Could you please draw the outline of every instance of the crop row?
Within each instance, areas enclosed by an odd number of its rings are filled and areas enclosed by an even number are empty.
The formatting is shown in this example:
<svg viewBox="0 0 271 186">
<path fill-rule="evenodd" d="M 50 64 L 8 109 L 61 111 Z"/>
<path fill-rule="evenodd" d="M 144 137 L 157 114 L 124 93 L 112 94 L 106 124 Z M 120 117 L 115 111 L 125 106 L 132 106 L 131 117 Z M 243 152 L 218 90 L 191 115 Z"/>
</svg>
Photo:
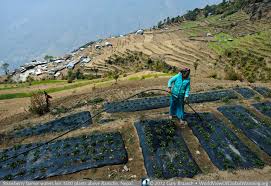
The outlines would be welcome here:
<svg viewBox="0 0 271 186">
<path fill-rule="evenodd" d="M 223 106 L 218 108 L 218 110 L 234 124 L 237 128 L 241 129 L 248 138 L 249 138 L 268 154 L 271 155 L 271 129 L 269 121 L 264 121 L 253 113 L 249 111 L 245 108 L 244 107 L 239 105 L 234 105 L 236 106 Z"/>
<path fill-rule="evenodd" d="M 8 160 L 0 165 L 0 180 L 32 180 L 43 179 L 52 176 L 74 173 L 86 169 L 94 168 L 109 165 L 126 163 L 128 158 L 126 150 L 120 133 L 102 133 L 104 134 L 84 135 L 57 141 L 19 156 L 17 158 Z M 0 160 L 3 161 L 10 157 L 22 152 L 29 148 L 32 148 L 39 144 L 28 144 L 24 145 L 17 145 L 12 148 L 6 149 L 0 151 Z"/>
<path fill-rule="evenodd" d="M 271 117 L 271 102 L 262 102 L 264 103 L 259 103 L 253 104 L 254 107 L 263 114 L 267 116 Z"/>
<path fill-rule="evenodd" d="M 242 143 L 239 139 L 230 129 L 225 126 L 223 122 L 210 113 L 200 113 L 200 117 L 204 120 L 202 121 L 196 116 L 198 115 L 192 114 L 188 115 L 187 119 L 189 127 L 191 127 L 194 134 L 199 140 L 199 141 L 209 156 L 212 162 L 221 170 L 233 169 L 242 168 L 261 167 L 265 164 L 251 151 L 250 151 L 248 147 Z"/>
<path fill-rule="evenodd" d="M 235 87 L 234 90 L 240 94 L 246 99 L 248 99 L 253 98 L 256 94 L 252 89 L 245 87 Z"/>
<path fill-rule="evenodd" d="M 144 158 L 144 162 L 147 172 L 148 176 L 158 178 L 186 177 L 192 177 L 200 172 L 200 169 L 194 161 L 184 141 L 180 132 L 176 127 L 172 121 L 166 120 L 147 120 L 135 122 L 135 126 L 140 140 L 140 144 L 142 149 Z"/>
<path fill-rule="evenodd" d="M 161 96 L 159 97 L 155 97 L 136 99 L 119 102 L 106 103 L 104 106 L 108 113 L 123 112 L 130 112 L 137 111 L 154 109 L 168 107 L 169 105 L 169 97 L 167 96 Z M 220 91 L 216 91 L 197 93 L 191 94 L 190 98 L 189 99 L 190 103 L 199 103 L 215 101 L 222 100 L 237 99 L 238 97 L 236 93 L 232 90 L 218 90 Z"/>
<path fill-rule="evenodd" d="M 266 97 L 271 97 L 271 90 L 269 88 L 265 87 L 254 87 L 255 90 L 263 96 Z"/>
<path fill-rule="evenodd" d="M 74 114 L 55 120 L 42 124 L 29 128 L 27 128 L 14 132 L 12 135 L 16 137 L 25 137 L 29 136 L 45 134 L 51 132 L 61 132 L 69 130 L 71 128 L 78 126 L 82 127 L 86 127 L 92 123 L 91 116 L 90 112 L 81 112 Z"/>
</svg>

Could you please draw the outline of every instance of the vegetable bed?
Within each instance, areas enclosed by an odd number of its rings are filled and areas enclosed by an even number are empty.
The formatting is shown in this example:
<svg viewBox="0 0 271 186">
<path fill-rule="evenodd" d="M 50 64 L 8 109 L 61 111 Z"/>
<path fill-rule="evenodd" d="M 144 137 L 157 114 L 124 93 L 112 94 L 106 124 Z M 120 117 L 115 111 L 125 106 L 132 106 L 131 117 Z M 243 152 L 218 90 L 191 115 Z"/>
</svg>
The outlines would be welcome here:
<svg viewBox="0 0 271 186">
<path fill-rule="evenodd" d="M 251 151 L 250 151 L 248 147 L 242 143 L 239 139 L 229 128 L 225 126 L 223 122 L 210 113 L 200 113 L 200 115 L 203 120 L 202 122 L 195 114 L 188 115 L 187 119 L 189 127 L 192 128 L 193 133 L 199 140 L 199 141 L 209 156 L 211 160 L 214 164 L 216 166 L 221 170 L 233 169 L 244 168 L 261 167 L 265 164 Z"/>
<path fill-rule="evenodd" d="M 246 99 L 248 99 L 253 98 L 256 94 L 252 89 L 244 87 L 235 87 L 234 90 L 240 94 Z"/>
<path fill-rule="evenodd" d="M 206 92 L 191 94 L 191 96 L 189 98 L 189 102 L 192 103 L 198 103 L 209 102 L 222 100 L 237 99 L 238 97 L 236 93 L 232 90 L 228 89 L 230 90 L 222 90 Z"/>
<path fill-rule="evenodd" d="M 243 131 L 248 138 L 249 138 L 255 143 L 264 151 L 270 155 L 271 155 L 271 130 L 270 123 L 265 123 L 268 121 L 263 121 L 258 117 L 254 114 L 250 112 L 245 108 L 243 106 L 237 105 L 235 106 L 227 106 L 219 107 L 218 110 L 226 116 L 235 126 Z"/>
<path fill-rule="evenodd" d="M 167 96 L 158 96 L 160 97 L 142 98 L 129 100 L 121 102 L 118 102 L 106 103 L 104 106 L 108 113 L 123 112 L 130 112 L 137 111 L 154 109 L 168 107 L 169 105 L 169 97 Z"/>
<path fill-rule="evenodd" d="M 269 88 L 265 87 L 255 87 L 254 89 L 263 96 L 266 97 L 271 97 L 271 90 Z"/>
<path fill-rule="evenodd" d="M 145 110 L 155 109 L 167 107 L 169 106 L 169 102 L 170 98 L 169 96 L 158 96 L 160 97 L 155 97 L 136 99 L 129 100 L 121 102 L 117 102 L 107 103 L 104 106 L 108 113 L 125 112 L 131 112 Z M 232 90 L 218 90 L 220 91 L 216 91 L 197 93 L 191 94 L 189 98 L 190 103 L 198 103 L 216 101 L 220 100 L 237 99 L 238 97 L 236 93 Z"/>
<path fill-rule="evenodd" d="M 252 105 L 259 111 L 265 115 L 271 117 L 271 102 L 264 102 L 262 103 L 258 103 Z"/>
<path fill-rule="evenodd" d="M 36 135 L 39 135 L 52 132 L 61 132 L 69 130 L 69 129 L 77 126 L 80 127 L 86 127 L 91 124 L 92 124 L 91 116 L 90 112 L 80 112 L 75 114 L 74 114 L 58 119 L 42 124 L 30 128 L 26 128 L 15 132 L 12 134 L 16 137 L 24 137 Z"/>
<path fill-rule="evenodd" d="M 186 177 L 192 177 L 197 174 L 200 173 L 200 169 L 194 161 L 184 141 L 180 132 L 172 122 L 168 120 L 147 120 L 135 122 L 135 126 L 140 140 L 140 144 L 142 149 L 144 158 L 144 162 L 147 172 L 148 176 L 158 178 Z"/>
<path fill-rule="evenodd" d="M 105 133 L 103 134 L 85 135 L 78 137 L 68 138 L 63 140 L 59 140 L 55 142 L 29 152 L 14 159 L 7 160 L 7 161 L 0 164 L 0 180 L 33 180 L 42 179 L 53 176 L 68 174 L 87 169 L 109 165 L 122 164 L 127 162 L 127 153 L 120 133 Z M 28 144 L 26 145 L 22 145 L 0 151 L 0 161 L 4 160 L 14 155 L 25 151 L 28 149 L 41 144 Z"/>
</svg>

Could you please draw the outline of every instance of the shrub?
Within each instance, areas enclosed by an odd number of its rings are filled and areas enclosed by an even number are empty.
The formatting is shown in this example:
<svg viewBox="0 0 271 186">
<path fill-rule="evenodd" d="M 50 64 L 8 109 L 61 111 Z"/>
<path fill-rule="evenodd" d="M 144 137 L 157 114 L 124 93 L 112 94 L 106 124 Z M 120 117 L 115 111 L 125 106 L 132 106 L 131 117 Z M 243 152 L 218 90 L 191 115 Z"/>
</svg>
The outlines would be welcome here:
<svg viewBox="0 0 271 186">
<path fill-rule="evenodd" d="M 26 82 L 27 80 L 28 85 L 31 86 L 33 81 L 35 80 L 30 76 L 28 76 Z"/>
<path fill-rule="evenodd" d="M 73 81 L 70 77 L 67 81 L 67 83 L 73 83 Z"/>
<path fill-rule="evenodd" d="M 112 75 L 112 76 L 115 81 L 116 84 L 118 80 L 120 75 L 120 72 L 116 71 L 114 71 Z"/>
<path fill-rule="evenodd" d="M 85 78 L 83 74 L 80 70 L 81 69 L 77 69 L 76 73 L 75 74 L 76 79 L 85 79 Z"/>
<path fill-rule="evenodd" d="M 42 115 L 48 112 L 49 112 L 49 107 L 47 103 L 46 104 L 46 99 L 44 94 L 41 92 L 37 93 L 33 93 L 31 96 L 30 101 L 30 105 L 29 110 L 30 112 L 35 114 Z"/>
<path fill-rule="evenodd" d="M 226 75 L 225 73 L 225 79 L 227 80 L 231 80 L 235 81 L 238 80 L 242 81 L 243 79 L 241 75 L 237 73 L 234 69 L 230 68 L 230 69 L 225 70 Z"/>
<path fill-rule="evenodd" d="M 72 82 L 75 78 L 75 72 L 74 74 L 72 69 L 69 69 L 67 75 L 67 76 L 68 83 L 70 79 L 71 81 Z"/>
<path fill-rule="evenodd" d="M 193 61 L 194 71 L 195 69 L 195 75 L 199 64 L 199 60 L 197 59 L 194 63 Z"/>
<path fill-rule="evenodd" d="M 253 83 L 256 81 L 256 77 L 255 76 L 251 74 L 251 75 L 247 77 L 248 82 Z"/>
<path fill-rule="evenodd" d="M 212 73 L 207 77 L 216 79 L 217 78 L 217 74 L 218 73 L 214 72 Z"/>
</svg>

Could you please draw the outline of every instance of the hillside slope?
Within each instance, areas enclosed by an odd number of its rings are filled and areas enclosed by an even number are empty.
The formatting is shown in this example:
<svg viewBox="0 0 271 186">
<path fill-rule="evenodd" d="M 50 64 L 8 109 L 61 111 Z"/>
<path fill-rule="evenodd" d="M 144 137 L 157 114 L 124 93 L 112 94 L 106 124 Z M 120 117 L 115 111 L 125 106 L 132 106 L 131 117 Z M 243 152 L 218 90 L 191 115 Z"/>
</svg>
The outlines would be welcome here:
<svg viewBox="0 0 271 186">
<path fill-rule="evenodd" d="M 111 71 L 119 70 L 123 73 L 131 73 L 139 70 L 134 67 L 134 71 L 130 69 L 125 69 L 125 65 L 130 67 L 130 62 L 127 58 L 131 52 L 141 52 L 147 56 L 145 63 L 147 62 L 147 58 L 162 60 L 169 65 L 182 68 L 186 66 L 194 70 L 195 62 L 199 64 L 197 69 L 199 77 L 205 77 L 214 76 L 220 79 L 227 78 L 227 73 L 236 73 L 240 75 L 239 80 L 246 80 L 250 82 L 259 81 L 267 81 L 271 79 L 270 74 L 270 62 L 271 58 L 270 49 L 270 36 L 271 32 L 270 20 L 263 19 L 254 21 L 250 21 L 250 16 L 243 11 L 240 11 L 225 17 L 219 15 L 199 18 L 197 21 L 184 21 L 178 24 L 175 23 L 161 29 L 145 31 L 144 35 L 138 35 L 130 34 L 124 37 L 110 38 L 106 40 L 113 44 L 112 48 L 105 47 L 100 50 L 96 50 L 94 46 L 76 54 L 79 56 L 86 56 L 94 57 L 93 62 L 84 68 L 85 73 L 93 73 L 93 69 L 98 69 L 98 73 L 105 76 Z M 232 57 L 237 57 L 241 64 L 245 59 L 249 59 L 249 64 L 240 66 L 232 62 L 237 60 Z M 117 65 L 116 58 L 122 58 L 127 62 L 121 65 Z M 258 66 L 258 71 L 254 70 Z M 257 74 L 261 71 L 262 75 Z M 111 63 L 107 63 L 110 59 Z M 215 75 L 214 72 L 220 76 Z"/>
</svg>

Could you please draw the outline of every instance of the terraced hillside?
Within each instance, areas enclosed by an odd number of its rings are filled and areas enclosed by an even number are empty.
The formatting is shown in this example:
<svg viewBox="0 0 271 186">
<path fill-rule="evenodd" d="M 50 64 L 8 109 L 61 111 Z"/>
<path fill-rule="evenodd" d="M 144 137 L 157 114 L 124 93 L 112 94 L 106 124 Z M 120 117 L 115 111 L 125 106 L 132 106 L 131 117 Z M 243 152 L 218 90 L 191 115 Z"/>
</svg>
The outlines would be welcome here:
<svg viewBox="0 0 271 186">
<path fill-rule="evenodd" d="M 207 72 L 207 69 L 215 63 L 215 55 L 210 51 L 200 51 L 204 46 L 199 42 L 191 43 L 187 38 L 182 36 L 183 34 L 181 30 L 176 30 L 172 29 L 175 31 L 164 31 L 166 32 L 152 31 L 147 32 L 142 36 L 129 36 L 119 39 L 122 41 L 118 41 L 118 39 L 113 39 L 109 40 L 113 43 L 113 48 L 107 49 L 102 49 L 102 51 L 94 51 L 95 55 L 99 52 L 103 54 L 97 56 L 89 66 L 85 68 L 85 72 L 88 72 L 95 68 L 98 68 L 100 74 L 106 73 L 111 70 L 121 70 L 125 71 L 126 70 L 117 66 L 119 65 L 113 65 L 106 63 L 107 60 L 118 57 L 121 57 L 130 53 L 128 52 L 141 52 L 151 58 L 158 58 L 164 60 L 168 64 L 172 66 L 180 67 L 184 67 L 186 66 L 192 69 L 195 62 L 199 62 L 200 64 L 199 72 Z M 88 55 L 92 55 L 91 51 Z M 129 65 L 129 61 L 127 61 L 127 65 Z"/>
<path fill-rule="evenodd" d="M 206 18 L 200 18 L 196 21 L 185 21 L 179 24 L 168 25 L 168 28 L 162 29 L 145 31 L 144 35 L 136 35 L 130 34 L 123 37 L 107 39 L 113 44 L 113 48 L 104 48 L 100 50 L 95 50 L 94 46 L 90 49 L 83 51 L 81 55 L 89 55 L 95 57 L 92 63 L 85 68 L 85 73 L 92 73 L 96 71 L 99 75 L 107 74 L 108 72 L 117 70 L 125 73 L 125 68 L 115 65 L 106 63 L 106 61 L 113 58 L 125 56 L 134 51 L 143 53 L 151 58 L 158 58 L 165 61 L 168 65 L 179 67 L 188 67 L 194 70 L 195 63 L 200 65 L 196 68 L 200 77 L 231 78 L 226 75 L 234 73 L 240 74 L 239 80 L 255 81 L 259 80 L 264 81 L 270 80 L 270 63 L 271 59 L 270 52 L 270 21 L 266 20 L 259 20 L 252 22 L 244 11 L 240 11 L 236 13 L 225 17 L 220 15 L 210 16 Z M 242 64 L 248 57 L 249 64 L 240 67 L 232 62 L 238 59 Z M 259 72 L 263 72 L 261 76 L 255 73 Z M 254 68 L 260 67 L 257 72 Z M 129 65 L 129 59 L 126 64 Z M 231 57 L 236 55 L 236 58 Z"/>
</svg>

